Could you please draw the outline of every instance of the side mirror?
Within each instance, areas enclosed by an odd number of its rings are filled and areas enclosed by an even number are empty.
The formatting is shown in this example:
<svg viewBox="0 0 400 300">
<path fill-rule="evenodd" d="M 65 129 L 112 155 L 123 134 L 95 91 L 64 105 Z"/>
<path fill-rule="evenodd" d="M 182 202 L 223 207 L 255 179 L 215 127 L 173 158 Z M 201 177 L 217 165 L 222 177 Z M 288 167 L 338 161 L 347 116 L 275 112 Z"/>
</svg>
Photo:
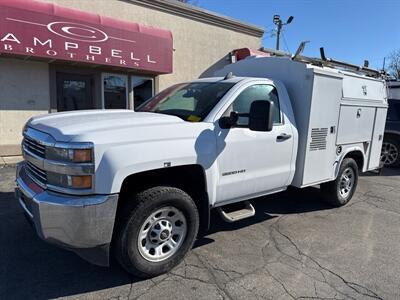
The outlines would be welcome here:
<svg viewBox="0 0 400 300">
<path fill-rule="evenodd" d="M 272 130 L 273 126 L 273 102 L 269 101 L 261 100 L 257 100 L 252 102 L 250 109 L 249 120 L 249 129 L 253 131 L 262 131 L 267 132 Z"/>
<path fill-rule="evenodd" d="M 237 124 L 239 118 L 239 114 L 237 112 L 233 111 L 232 111 L 229 116 L 227 116 L 220 118 L 219 123 L 220 127 L 223 129 L 228 129 Z"/>
</svg>

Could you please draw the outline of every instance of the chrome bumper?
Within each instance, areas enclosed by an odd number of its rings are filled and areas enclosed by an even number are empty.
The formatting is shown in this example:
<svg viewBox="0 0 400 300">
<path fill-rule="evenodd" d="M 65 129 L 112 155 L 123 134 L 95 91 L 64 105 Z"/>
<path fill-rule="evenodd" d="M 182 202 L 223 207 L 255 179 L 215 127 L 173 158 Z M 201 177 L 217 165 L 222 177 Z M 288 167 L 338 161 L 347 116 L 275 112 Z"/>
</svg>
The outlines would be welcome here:
<svg viewBox="0 0 400 300">
<path fill-rule="evenodd" d="M 24 162 L 17 165 L 17 187 L 15 191 L 16 197 L 24 211 L 36 230 L 39 237 L 48 242 L 72 250 L 87 260 L 95 264 L 104 266 L 108 265 L 109 259 L 109 246 L 111 242 L 117 206 L 118 194 L 108 195 L 97 195 L 85 196 L 67 195 L 44 190 L 39 187 L 24 174 Z"/>
</svg>

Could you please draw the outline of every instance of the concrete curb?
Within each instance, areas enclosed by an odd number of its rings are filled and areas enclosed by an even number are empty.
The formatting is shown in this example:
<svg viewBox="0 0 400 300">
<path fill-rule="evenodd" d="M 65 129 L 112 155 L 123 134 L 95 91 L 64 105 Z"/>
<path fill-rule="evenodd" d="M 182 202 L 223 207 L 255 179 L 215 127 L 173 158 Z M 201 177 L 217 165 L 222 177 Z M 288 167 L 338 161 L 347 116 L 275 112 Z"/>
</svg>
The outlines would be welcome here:
<svg viewBox="0 0 400 300">
<path fill-rule="evenodd" d="M 9 167 L 13 167 L 19 162 L 23 160 L 23 157 L 21 156 L 2 156 L 4 157 L 0 157 L 0 168 Z"/>
</svg>

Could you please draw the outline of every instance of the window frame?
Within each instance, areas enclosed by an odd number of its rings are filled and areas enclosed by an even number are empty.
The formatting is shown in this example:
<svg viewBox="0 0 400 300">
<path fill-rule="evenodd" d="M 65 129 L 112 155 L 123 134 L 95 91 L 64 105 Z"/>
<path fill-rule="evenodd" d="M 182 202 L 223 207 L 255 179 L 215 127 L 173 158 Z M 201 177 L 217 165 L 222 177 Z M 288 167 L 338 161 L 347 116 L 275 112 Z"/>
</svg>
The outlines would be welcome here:
<svg viewBox="0 0 400 300">
<path fill-rule="evenodd" d="M 231 109 L 233 104 L 241 94 L 243 92 L 247 89 L 253 86 L 260 85 L 265 85 L 273 87 L 276 91 L 278 98 L 279 107 L 280 121 L 279 123 L 273 122 L 273 127 L 277 126 L 281 126 L 285 125 L 284 115 L 281 108 L 282 108 L 279 92 L 278 88 L 273 84 L 269 83 L 261 82 L 256 82 L 258 83 L 253 83 L 249 85 L 247 85 L 241 88 L 237 94 L 234 99 L 228 106 L 225 110 L 221 117 L 228 116 L 233 110 Z M 230 128 L 249 128 L 249 125 L 235 125 Z"/>
</svg>

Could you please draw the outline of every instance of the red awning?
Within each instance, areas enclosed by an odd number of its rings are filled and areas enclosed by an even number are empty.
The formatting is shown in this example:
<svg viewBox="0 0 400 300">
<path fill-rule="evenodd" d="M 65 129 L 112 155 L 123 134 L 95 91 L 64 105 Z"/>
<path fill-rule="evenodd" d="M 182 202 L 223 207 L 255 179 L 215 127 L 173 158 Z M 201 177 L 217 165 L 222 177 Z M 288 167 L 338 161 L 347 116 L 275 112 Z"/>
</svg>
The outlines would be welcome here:
<svg viewBox="0 0 400 300">
<path fill-rule="evenodd" d="M 17 55 L 27 57 L 35 57 L 46 58 L 52 61 L 59 60 L 89 63 L 92 64 L 116 66 L 126 68 L 144 70 L 156 73 L 172 73 L 173 44 L 171 31 L 119 20 L 63 7 L 52 4 L 29 0 L 0 0 L 0 54 Z"/>
</svg>

